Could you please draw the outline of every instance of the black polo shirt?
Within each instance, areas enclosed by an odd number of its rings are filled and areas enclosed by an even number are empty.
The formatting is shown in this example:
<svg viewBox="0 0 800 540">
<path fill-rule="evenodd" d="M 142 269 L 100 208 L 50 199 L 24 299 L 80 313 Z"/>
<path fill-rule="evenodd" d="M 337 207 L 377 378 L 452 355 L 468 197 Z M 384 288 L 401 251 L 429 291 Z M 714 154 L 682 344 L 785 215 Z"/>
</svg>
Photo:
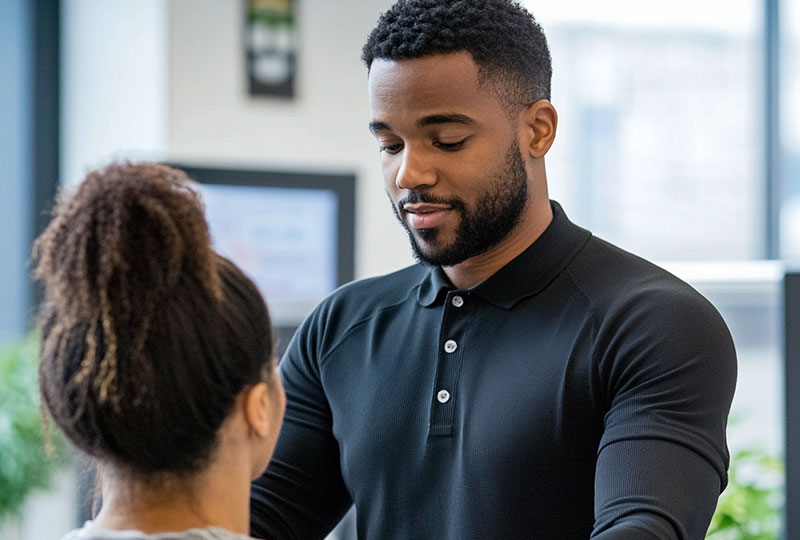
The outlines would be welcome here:
<svg viewBox="0 0 800 540">
<path fill-rule="evenodd" d="M 454 289 L 440 268 L 416 265 L 386 276 L 363 280 L 341 288 L 320 304 L 296 333 L 280 366 L 289 404 L 277 447 L 266 473 L 253 484 L 252 534 L 269 540 L 322 538 L 354 502 L 359 538 L 372 540 L 451 539 L 702 539 L 725 481 L 728 460 L 724 431 L 736 378 L 735 352 L 728 330 L 714 307 L 688 285 L 658 267 L 598 239 L 570 222 L 555 202 L 553 223 L 527 250 L 487 280 L 469 290 Z"/>
</svg>

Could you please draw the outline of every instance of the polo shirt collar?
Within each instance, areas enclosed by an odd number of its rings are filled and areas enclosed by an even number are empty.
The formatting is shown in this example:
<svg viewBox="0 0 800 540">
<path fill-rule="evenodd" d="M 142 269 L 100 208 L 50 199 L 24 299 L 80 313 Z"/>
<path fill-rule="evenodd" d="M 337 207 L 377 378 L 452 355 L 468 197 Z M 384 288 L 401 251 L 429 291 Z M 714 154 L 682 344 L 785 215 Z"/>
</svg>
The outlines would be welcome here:
<svg viewBox="0 0 800 540">
<path fill-rule="evenodd" d="M 471 292 L 489 303 L 508 309 L 524 298 L 535 295 L 546 287 L 561 271 L 590 238 L 592 233 L 571 223 L 558 202 L 551 201 L 553 220 L 539 238 L 518 256 L 486 280 L 472 288 Z M 430 268 L 420 283 L 417 296 L 418 303 L 427 308 L 443 298 L 448 290 L 454 289 L 440 266 Z"/>
<path fill-rule="evenodd" d="M 424 307 L 429 307 L 445 296 L 447 291 L 454 288 L 440 266 L 435 266 L 430 268 L 421 281 L 417 293 L 417 302 Z"/>
</svg>

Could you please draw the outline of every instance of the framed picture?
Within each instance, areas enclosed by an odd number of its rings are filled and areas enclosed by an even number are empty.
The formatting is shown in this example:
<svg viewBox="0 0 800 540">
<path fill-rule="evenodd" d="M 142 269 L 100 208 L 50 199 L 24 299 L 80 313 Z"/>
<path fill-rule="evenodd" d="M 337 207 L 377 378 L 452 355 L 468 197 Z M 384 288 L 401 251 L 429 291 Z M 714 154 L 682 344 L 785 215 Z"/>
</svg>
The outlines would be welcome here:
<svg viewBox="0 0 800 540">
<path fill-rule="evenodd" d="M 297 62 L 297 50 L 295 4 L 294 0 L 246 0 L 244 38 L 249 94 L 255 96 L 273 96 L 294 97 Z"/>
</svg>

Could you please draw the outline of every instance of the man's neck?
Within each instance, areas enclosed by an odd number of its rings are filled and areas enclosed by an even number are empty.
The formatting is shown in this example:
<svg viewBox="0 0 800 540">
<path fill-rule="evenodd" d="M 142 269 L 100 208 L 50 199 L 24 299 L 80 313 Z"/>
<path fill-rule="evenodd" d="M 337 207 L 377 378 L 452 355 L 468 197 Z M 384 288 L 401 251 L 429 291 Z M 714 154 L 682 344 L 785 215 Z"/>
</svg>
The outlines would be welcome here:
<svg viewBox="0 0 800 540">
<path fill-rule="evenodd" d="M 489 278 L 533 244 L 547 228 L 552 221 L 553 217 L 552 210 L 547 199 L 545 208 L 526 212 L 523 217 L 505 239 L 487 251 L 453 266 L 443 267 L 443 271 L 455 287 L 461 289 L 468 289 L 473 287 Z"/>
</svg>

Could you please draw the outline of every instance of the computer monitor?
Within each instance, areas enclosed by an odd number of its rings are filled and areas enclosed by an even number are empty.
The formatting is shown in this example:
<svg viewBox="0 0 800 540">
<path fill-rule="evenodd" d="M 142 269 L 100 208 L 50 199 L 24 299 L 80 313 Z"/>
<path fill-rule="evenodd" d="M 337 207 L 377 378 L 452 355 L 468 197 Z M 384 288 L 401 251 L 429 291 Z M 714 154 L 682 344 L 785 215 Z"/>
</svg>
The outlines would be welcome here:
<svg viewBox="0 0 800 540">
<path fill-rule="evenodd" d="M 337 287 L 354 279 L 355 175 L 303 173 L 195 166 L 191 164 L 173 163 L 174 167 L 184 170 L 196 182 L 206 207 L 206 215 L 215 249 L 233 261 L 254 281 L 266 298 L 275 327 L 295 328 L 318 302 Z"/>
</svg>

